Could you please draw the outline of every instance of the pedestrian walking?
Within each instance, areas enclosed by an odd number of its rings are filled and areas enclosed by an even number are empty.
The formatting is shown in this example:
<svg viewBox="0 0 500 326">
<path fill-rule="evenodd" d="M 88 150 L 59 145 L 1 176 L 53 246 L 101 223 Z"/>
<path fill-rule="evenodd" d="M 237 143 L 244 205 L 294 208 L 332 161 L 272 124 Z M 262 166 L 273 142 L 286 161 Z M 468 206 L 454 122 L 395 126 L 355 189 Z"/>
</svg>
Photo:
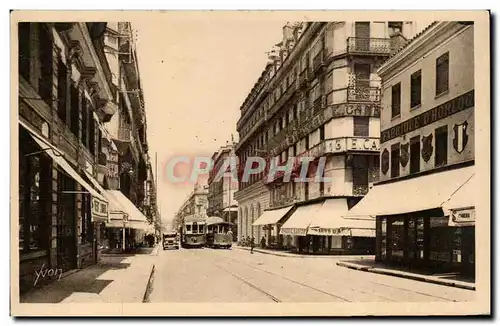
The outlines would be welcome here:
<svg viewBox="0 0 500 326">
<path fill-rule="evenodd" d="M 264 236 L 262 236 L 261 241 L 261 248 L 264 249 L 265 249 L 266 245 L 266 241 Z"/>
<path fill-rule="evenodd" d="M 250 250 L 251 254 L 253 254 L 254 244 L 255 246 L 255 241 L 254 237 L 251 237 L 250 242 L 251 252 Z"/>
</svg>

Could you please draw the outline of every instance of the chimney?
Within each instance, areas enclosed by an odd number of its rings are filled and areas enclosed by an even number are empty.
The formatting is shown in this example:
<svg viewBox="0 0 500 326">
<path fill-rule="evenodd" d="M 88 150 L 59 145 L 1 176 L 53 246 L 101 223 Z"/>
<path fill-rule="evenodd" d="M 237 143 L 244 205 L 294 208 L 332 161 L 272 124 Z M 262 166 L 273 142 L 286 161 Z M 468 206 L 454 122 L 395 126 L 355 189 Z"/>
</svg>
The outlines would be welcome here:
<svg viewBox="0 0 500 326">
<path fill-rule="evenodd" d="M 294 38 L 293 37 L 293 33 L 294 29 L 292 25 L 289 23 L 288 23 L 284 26 L 283 27 L 283 40 L 285 44 L 286 42 L 286 40 Z"/>
<path fill-rule="evenodd" d="M 401 48 L 407 43 L 407 39 L 400 33 L 402 32 L 396 32 L 390 36 L 390 53 L 393 54 L 399 50 Z"/>
</svg>

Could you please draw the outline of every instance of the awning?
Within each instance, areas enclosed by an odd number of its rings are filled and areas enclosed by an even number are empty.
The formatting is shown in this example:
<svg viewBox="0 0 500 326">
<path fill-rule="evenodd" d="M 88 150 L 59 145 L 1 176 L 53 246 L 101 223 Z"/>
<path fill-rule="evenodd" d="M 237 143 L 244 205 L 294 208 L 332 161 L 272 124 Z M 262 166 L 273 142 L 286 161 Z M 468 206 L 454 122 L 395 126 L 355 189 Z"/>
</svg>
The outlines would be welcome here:
<svg viewBox="0 0 500 326">
<path fill-rule="evenodd" d="M 335 235 L 342 236 L 366 236 L 364 235 L 354 235 L 357 234 L 371 234 L 375 235 L 375 219 L 369 217 L 363 219 L 347 218 L 343 217 L 348 211 L 347 199 L 343 198 L 336 199 L 327 199 L 314 217 L 308 229 L 307 234 L 312 235 L 318 235 L 331 236 Z"/>
<path fill-rule="evenodd" d="M 373 186 L 369 191 L 357 205 L 347 212 L 346 217 L 356 217 L 377 216 L 401 214 L 439 208 L 474 174 L 474 167 L 472 166 L 427 175 L 411 179 Z"/>
<path fill-rule="evenodd" d="M 127 220 L 127 214 L 126 209 L 122 206 L 114 195 L 110 191 L 103 188 L 96 179 L 91 176 L 87 171 L 84 171 L 85 174 L 90 181 L 93 185 L 107 200 L 109 204 L 108 212 L 109 210 L 109 216 L 108 223 L 111 218 L 116 219 Z"/>
<path fill-rule="evenodd" d="M 128 215 L 128 219 L 126 223 L 126 227 L 138 229 L 143 229 L 143 230 L 147 229 L 148 223 L 146 218 L 140 210 L 119 190 L 108 190 L 108 193 L 112 195 L 126 212 Z"/>
<path fill-rule="evenodd" d="M 92 221 L 108 221 L 108 201 L 95 189 L 84 180 L 80 175 L 66 160 L 61 154 L 61 152 L 53 148 L 55 147 L 46 141 L 42 137 L 35 134 L 27 128 L 26 129 L 32 138 L 48 156 L 70 176 L 89 192 L 92 197 Z M 24 127 L 24 123 L 20 122 L 23 125 Z"/>
<path fill-rule="evenodd" d="M 299 206 L 286 222 L 282 226 L 280 230 L 280 234 L 287 235 L 294 235 L 303 236 L 307 234 L 307 230 L 312 221 L 314 217 L 322 206 L 324 202 L 319 202 L 321 203 L 307 204 L 303 206 Z"/>
<path fill-rule="evenodd" d="M 277 224 L 292 208 L 294 206 L 289 206 L 289 207 L 272 210 L 265 210 L 259 218 L 252 224 L 254 226 Z"/>
</svg>

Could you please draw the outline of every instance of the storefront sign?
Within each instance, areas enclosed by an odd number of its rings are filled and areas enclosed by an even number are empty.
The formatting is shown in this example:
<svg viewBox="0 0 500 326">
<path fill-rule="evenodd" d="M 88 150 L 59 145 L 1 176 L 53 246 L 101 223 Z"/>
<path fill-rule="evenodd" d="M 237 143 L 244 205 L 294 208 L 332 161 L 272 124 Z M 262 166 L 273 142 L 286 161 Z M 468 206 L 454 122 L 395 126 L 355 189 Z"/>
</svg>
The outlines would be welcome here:
<svg viewBox="0 0 500 326">
<path fill-rule="evenodd" d="M 298 228 L 289 228 L 285 229 L 282 229 L 280 230 L 280 234 L 284 235 L 301 236 L 305 236 L 307 231 L 306 229 Z"/>
<path fill-rule="evenodd" d="M 456 223 L 471 223 L 475 222 L 475 209 L 471 208 L 471 209 L 458 210 L 453 212 L 452 215 L 452 221 Z"/>
<path fill-rule="evenodd" d="M 333 108 L 333 117 L 354 116 L 367 116 L 380 117 L 380 106 L 376 104 L 341 104 Z"/>
<path fill-rule="evenodd" d="M 108 219 L 108 203 L 97 198 L 93 197 L 92 200 L 92 209 L 91 213 L 93 218 Z"/>
<path fill-rule="evenodd" d="M 459 96 L 410 119 L 388 129 L 381 131 L 381 143 L 383 143 L 418 129 L 435 122 L 448 117 L 454 114 L 474 106 L 474 89 L 468 92 Z"/>
<path fill-rule="evenodd" d="M 348 228 L 327 228 L 315 227 L 313 228 L 309 228 L 308 234 L 313 235 L 334 236 L 350 236 L 351 234 L 350 229 Z"/>
<path fill-rule="evenodd" d="M 362 151 L 379 151 L 380 149 L 380 140 L 377 138 L 347 138 L 347 149 L 349 150 Z"/>
</svg>

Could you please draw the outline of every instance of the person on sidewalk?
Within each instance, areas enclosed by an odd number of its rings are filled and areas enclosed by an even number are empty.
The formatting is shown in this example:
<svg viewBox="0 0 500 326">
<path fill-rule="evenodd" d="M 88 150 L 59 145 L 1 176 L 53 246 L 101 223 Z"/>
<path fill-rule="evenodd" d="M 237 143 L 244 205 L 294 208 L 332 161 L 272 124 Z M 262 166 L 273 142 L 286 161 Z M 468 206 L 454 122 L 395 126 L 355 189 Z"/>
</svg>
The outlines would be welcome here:
<svg viewBox="0 0 500 326">
<path fill-rule="evenodd" d="M 254 237 L 251 237 L 250 241 L 250 245 L 251 249 L 250 253 L 253 254 L 254 244 L 255 246 L 255 241 Z"/>
<path fill-rule="evenodd" d="M 266 245 L 266 241 L 264 236 L 262 236 L 260 243 L 262 249 L 265 249 Z"/>
</svg>

